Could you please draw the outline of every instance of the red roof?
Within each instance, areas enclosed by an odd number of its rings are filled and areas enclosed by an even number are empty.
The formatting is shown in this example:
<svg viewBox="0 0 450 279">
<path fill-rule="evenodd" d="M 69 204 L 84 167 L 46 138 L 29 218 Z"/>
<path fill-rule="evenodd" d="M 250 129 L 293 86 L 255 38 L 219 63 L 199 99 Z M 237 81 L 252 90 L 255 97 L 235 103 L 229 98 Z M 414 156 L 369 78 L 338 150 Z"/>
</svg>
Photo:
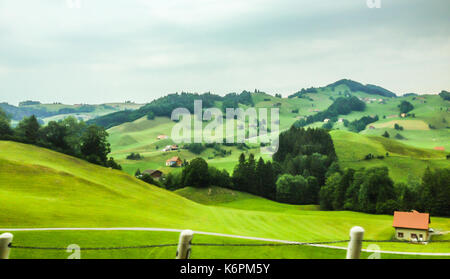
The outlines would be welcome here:
<svg viewBox="0 0 450 279">
<path fill-rule="evenodd" d="M 441 146 L 438 146 L 433 148 L 436 150 L 445 151 L 445 148 Z"/>
<path fill-rule="evenodd" d="M 416 211 L 413 210 L 412 212 L 402 212 L 396 211 L 394 212 L 393 227 L 401 228 L 405 228 L 418 229 L 428 230 L 430 221 L 429 214 L 427 213 L 420 213 Z"/>
<path fill-rule="evenodd" d="M 169 159 L 165 162 L 177 162 L 182 160 L 178 157 L 173 157 Z"/>
</svg>

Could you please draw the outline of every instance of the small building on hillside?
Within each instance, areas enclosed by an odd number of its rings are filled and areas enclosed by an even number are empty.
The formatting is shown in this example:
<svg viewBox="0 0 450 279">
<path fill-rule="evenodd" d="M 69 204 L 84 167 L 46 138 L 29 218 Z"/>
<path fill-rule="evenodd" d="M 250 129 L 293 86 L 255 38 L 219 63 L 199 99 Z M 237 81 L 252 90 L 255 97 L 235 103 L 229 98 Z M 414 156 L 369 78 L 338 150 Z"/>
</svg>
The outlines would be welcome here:
<svg viewBox="0 0 450 279">
<path fill-rule="evenodd" d="M 330 119 L 327 118 L 322 121 L 325 123 L 331 122 L 330 121 Z"/>
<path fill-rule="evenodd" d="M 433 148 L 436 150 L 441 151 L 445 151 L 445 147 L 442 146 L 438 146 Z"/>
<path fill-rule="evenodd" d="M 166 161 L 166 166 L 171 167 L 181 167 L 183 163 L 181 159 L 177 156 L 171 158 Z"/>
<path fill-rule="evenodd" d="M 429 235 L 429 228 L 430 218 L 428 213 L 420 213 L 414 210 L 410 212 L 406 212 L 394 211 L 393 226 L 395 229 L 395 235 L 396 239 L 401 240 L 414 241 L 419 242 L 428 241 Z"/>
<path fill-rule="evenodd" d="M 158 135 L 157 138 L 159 140 L 164 140 L 170 138 L 166 135 Z"/>
<path fill-rule="evenodd" d="M 153 170 L 149 169 L 150 170 L 146 170 L 142 172 L 142 175 L 146 174 L 150 175 L 153 179 L 159 180 L 161 177 L 163 173 L 161 171 L 157 170 Z"/>
<path fill-rule="evenodd" d="M 179 149 L 178 145 L 170 145 L 166 146 L 163 150 L 164 152 L 173 151 L 177 151 Z"/>
</svg>

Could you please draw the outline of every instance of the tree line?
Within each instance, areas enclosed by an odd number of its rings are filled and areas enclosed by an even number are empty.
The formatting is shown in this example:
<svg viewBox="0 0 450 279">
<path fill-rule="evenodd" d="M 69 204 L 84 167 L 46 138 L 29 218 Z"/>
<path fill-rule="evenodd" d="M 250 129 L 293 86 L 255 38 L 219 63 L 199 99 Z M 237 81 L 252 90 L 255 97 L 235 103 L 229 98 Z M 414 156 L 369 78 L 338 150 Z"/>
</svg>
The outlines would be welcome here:
<svg viewBox="0 0 450 279">
<path fill-rule="evenodd" d="M 427 168 L 422 178 L 421 182 L 410 182 L 409 185 L 402 183 L 395 184 L 389 176 L 389 170 L 385 167 L 375 167 L 373 168 L 355 170 L 351 168 L 344 171 L 339 171 L 334 173 L 327 178 L 326 183 L 320 190 L 319 198 L 320 202 L 320 206 L 322 210 L 347 210 L 381 214 L 391 214 L 396 210 L 401 210 L 405 211 L 416 210 L 429 213 L 436 216 L 450 216 L 450 186 L 448 182 L 450 179 L 450 169 L 437 169 L 433 170 Z"/>
<path fill-rule="evenodd" d="M 88 125 L 82 121 L 78 121 L 75 117 L 69 117 L 59 121 L 51 121 L 45 126 L 41 126 L 34 115 L 22 119 L 15 128 L 11 127 L 9 118 L 5 112 L 0 109 L 0 140 L 8 140 L 35 145 L 80 158 L 88 161 L 92 163 L 116 169 L 121 169 L 120 165 L 116 163 L 112 157 L 108 158 L 108 154 L 111 152 L 110 145 L 107 140 L 108 134 L 103 127 L 92 125 Z"/>
</svg>

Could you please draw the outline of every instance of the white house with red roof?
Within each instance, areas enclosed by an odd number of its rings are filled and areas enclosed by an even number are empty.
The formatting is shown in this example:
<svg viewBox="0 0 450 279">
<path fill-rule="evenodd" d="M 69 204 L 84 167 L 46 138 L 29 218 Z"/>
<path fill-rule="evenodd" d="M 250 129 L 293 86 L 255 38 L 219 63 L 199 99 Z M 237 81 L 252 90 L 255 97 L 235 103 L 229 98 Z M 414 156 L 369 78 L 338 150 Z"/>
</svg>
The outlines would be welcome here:
<svg viewBox="0 0 450 279">
<path fill-rule="evenodd" d="M 430 217 L 428 213 L 420 213 L 414 210 L 410 212 L 406 212 L 394 211 L 393 227 L 395 228 L 395 235 L 398 240 L 416 241 L 420 242 L 427 241 L 429 237 L 429 229 Z"/>
</svg>

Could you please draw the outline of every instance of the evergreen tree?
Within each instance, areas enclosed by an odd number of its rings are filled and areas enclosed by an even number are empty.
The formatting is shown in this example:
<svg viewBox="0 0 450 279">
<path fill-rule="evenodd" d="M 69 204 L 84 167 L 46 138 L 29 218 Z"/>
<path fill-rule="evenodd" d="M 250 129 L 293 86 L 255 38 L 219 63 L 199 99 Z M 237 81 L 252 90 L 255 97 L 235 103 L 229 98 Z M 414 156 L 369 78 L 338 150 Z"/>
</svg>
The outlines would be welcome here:
<svg viewBox="0 0 450 279">
<path fill-rule="evenodd" d="M 135 173 L 134 175 L 135 177 L 139 177 L 141 174 L 141 172 L 139 168 L 138 168 Z"/>
<path fill-rule="evenodd" d="M 263 159 L 260 157 L 257 164 L 255 172 L 255 177 L 256 181 L 255 182 L 256 194 L 260 196 L 266 196 L 266 193 L 264 193 L 264 184 L 269 182 L 265 181 L 266 164 L 265 164 Z"/>
<path fill-rule="evenodd" d="M 202 158 L 196 158 L 191 161 L 189 165 L 183 168 L 182 175 L 182 181 L 184 186 L 190 186 L 202 188 L 206 187 L 210 185 L 210 179 L 208 165 L 206 161 Z"/>
<path fill-rule="evenodd" d="M 16 128 L 17 135 L 24 141 L 24 142 L 34 144 L 38 142 L 39 138 L 39 132 L 40 126 L 38 122 L 36 117 L 33 115 L 29 117 L 25 117 L 22 121 L 21 120 Z"/>
<path fill-rule="evenodd" d="M 107 140 L 108 134 L 104 129 L 104 128 L 93 125 L 90 125 L 84 133 L 81 138 L 81 152 L 84 158 L 90 162 L 96 164 L 105 165 L 107 160 L 107 155 L 111 152 L 110 145 Z"/>
<path fill-rule="evenodd" d="M 13 131 L 10 126 L 10 119 L 5 112 L 1 109 L 0 110 L 0 139 L 7 139 L 13 135 Z"/>
</svg>

